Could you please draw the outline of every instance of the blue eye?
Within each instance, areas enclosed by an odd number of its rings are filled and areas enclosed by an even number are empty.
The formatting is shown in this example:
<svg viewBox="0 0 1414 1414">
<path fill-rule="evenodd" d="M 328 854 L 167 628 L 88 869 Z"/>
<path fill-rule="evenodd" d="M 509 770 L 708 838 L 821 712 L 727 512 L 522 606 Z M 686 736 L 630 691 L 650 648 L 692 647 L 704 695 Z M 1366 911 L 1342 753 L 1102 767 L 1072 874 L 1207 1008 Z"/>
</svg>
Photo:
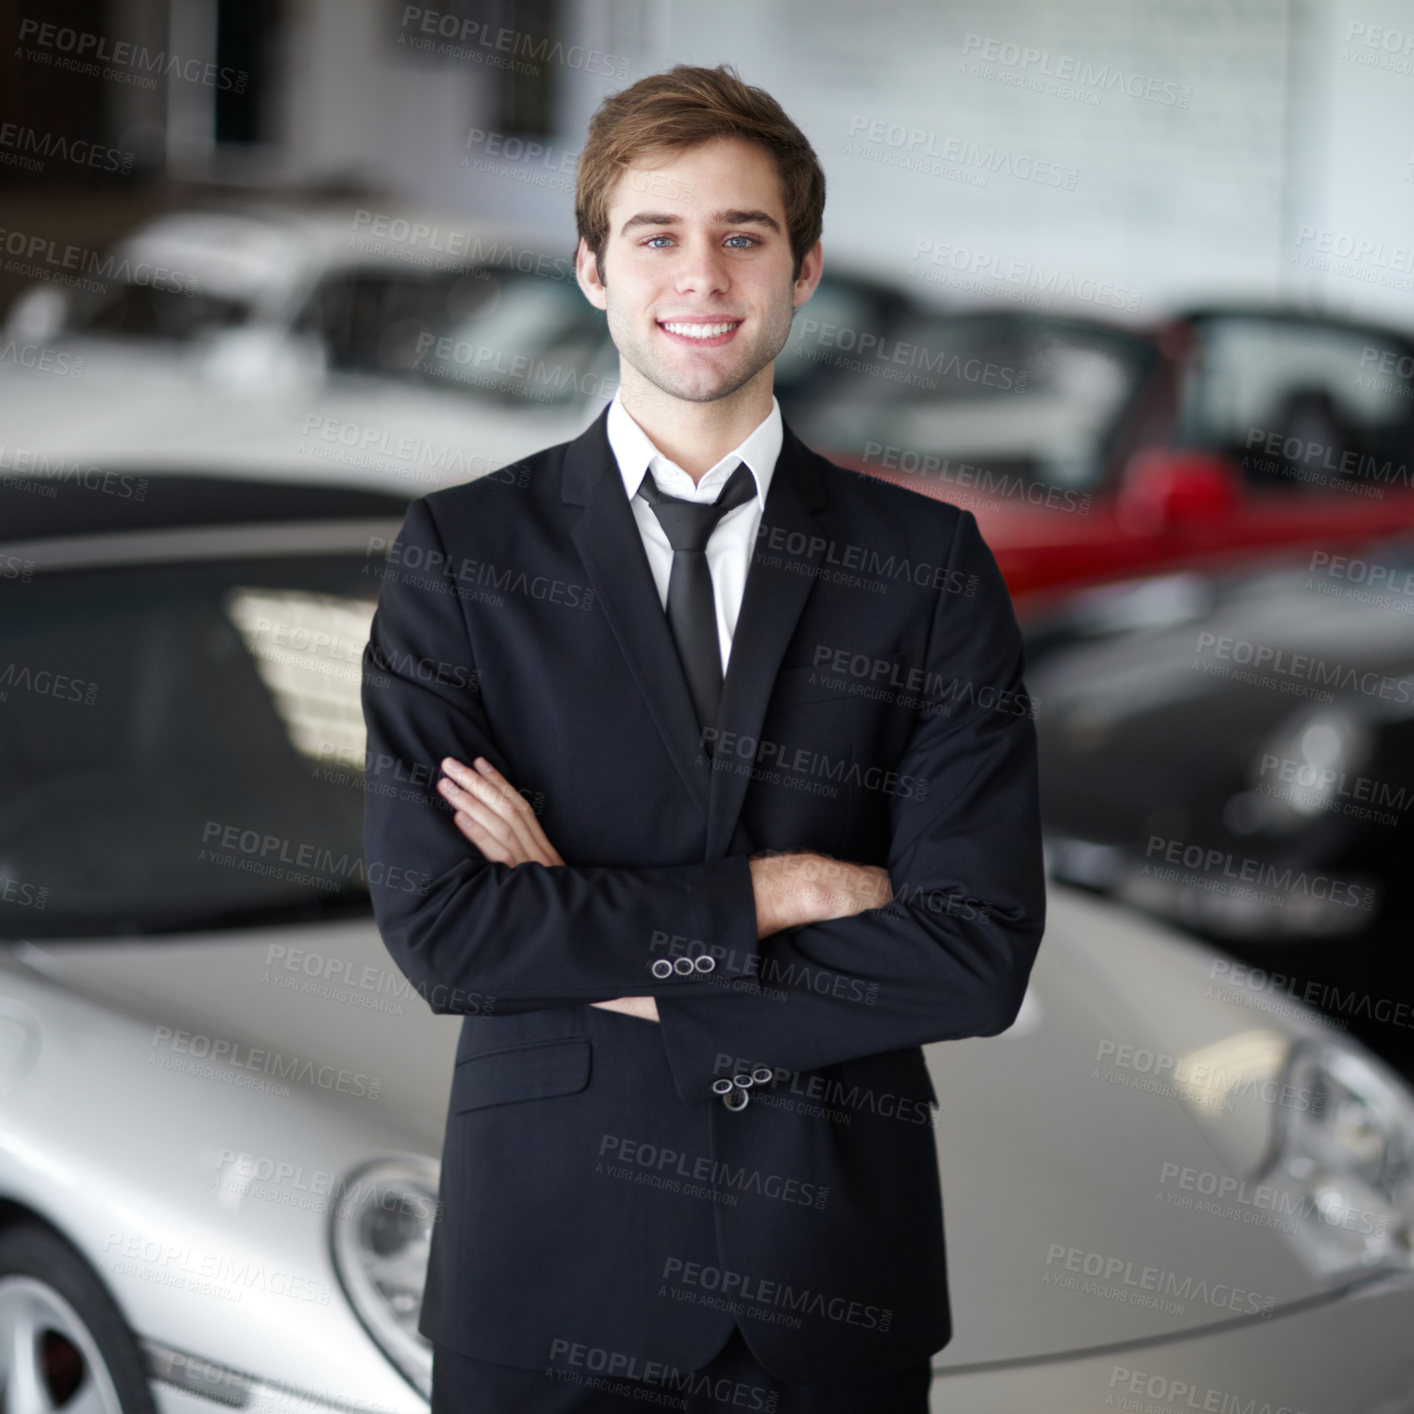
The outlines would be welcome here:
<svg viewBox="0 0 1414 1414">
<path fill-rule="evenodd" d="M 760 238 L 745 234 L 736 234 L 726 238 L 727 247 L 731 249 L 749 249 L 761 244 Z M 666 247 L 657 243 L 662 242 L 671 242 L 674 238 L 668 235 L 657 235 L 645 239 L 640 243 L 643 248 L 650 249 L 662 249 Z M 743 244 L 734 244 L 738 242 Z"/>
</svg>

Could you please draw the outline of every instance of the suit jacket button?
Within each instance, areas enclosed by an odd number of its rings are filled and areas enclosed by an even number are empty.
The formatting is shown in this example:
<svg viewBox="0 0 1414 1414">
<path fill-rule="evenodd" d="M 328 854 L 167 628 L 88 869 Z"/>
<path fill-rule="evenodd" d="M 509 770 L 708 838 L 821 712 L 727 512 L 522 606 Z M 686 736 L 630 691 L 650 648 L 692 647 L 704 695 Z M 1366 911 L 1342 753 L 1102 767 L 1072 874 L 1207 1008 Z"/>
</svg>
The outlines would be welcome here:
<svg viewBox="0 0 1414 1414">
<path fill-rule="evenodd" d="M 773 1080 L 774 1072 L 768 1067 L 762 1066 L 755 1068 L 752 1072 L 752 1078 L 756 1084 L 761 1085 L 769 1084 Z"/>
<path fill-rule="evenodd" d="M 673 963 L 664 957 L 654 961 L 651 965 L 651 971 L 654 977 L 660 979 L 665 979 L 673 975 Z"/>
<path fill-rule="evenodd" d="M 723 1094 L 722 1101 L 725 1107 L 732 1111 L 739 1111 L 745 1108 L 750 1102 L 749 1091 L 733 1086 L 729 1092 Z"/>
<path fill-rule="evenodd" d="M 712 1091 L 719 1095 L 728 1095 L 734 1088 L 731 1080 L 724 1078 L 720 1078 L 712 1082 Z"/>
<path fill-rule="evenodd" d="M 694 965 L 697 971 L 704 973 L 710 973 L 715 969 L 716 961 L 715 957 L 709 954 L 704 953 L 697 956 L 694 961 Z"/>
<path fill-rule="evenodd" d="M 737 1073 L 732 1078 L 732 1083 L 734 1086 L 744 1090 L 750 1088 L 754 1083 L 752 1075 L 744 1073 Z"/>
<path fill-rule="evenodd" d="M 686 957 L 679 957 L 672 964 L 674 971 L 679 975 L 690 975 L 696 970 L 691 959 Z"/>
</svg>

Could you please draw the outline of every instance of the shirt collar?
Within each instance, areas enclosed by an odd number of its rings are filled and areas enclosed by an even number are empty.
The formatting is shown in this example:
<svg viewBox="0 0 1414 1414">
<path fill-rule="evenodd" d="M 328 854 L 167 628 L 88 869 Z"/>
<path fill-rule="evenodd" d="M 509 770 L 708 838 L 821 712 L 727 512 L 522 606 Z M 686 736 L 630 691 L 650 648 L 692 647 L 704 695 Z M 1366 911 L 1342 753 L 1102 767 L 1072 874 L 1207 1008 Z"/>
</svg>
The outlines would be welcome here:
<svg viewBox="0 0 1414 1414">
<path fill-rule="evenodd" d="M 690 485 L 691 479 L 684 470 L 661 453 L 623 405 L 617 390 L 608 407 L 606 432 L 628 497 L 632 501 L 651 465 L 661 483 L 671 481 L 674 472 Z M 770 412 L 739 445 L 705 473 L 699 485 L 704 496 L 719 492 L 738 463 L 746 464 L 755 481 L 757 494 L 763 507 L 783 442 L 783 424 L 778 402 L 773 394 Z M 664 490 L 678 494 L 670 485 L 664 485 Z"/>
</svg>

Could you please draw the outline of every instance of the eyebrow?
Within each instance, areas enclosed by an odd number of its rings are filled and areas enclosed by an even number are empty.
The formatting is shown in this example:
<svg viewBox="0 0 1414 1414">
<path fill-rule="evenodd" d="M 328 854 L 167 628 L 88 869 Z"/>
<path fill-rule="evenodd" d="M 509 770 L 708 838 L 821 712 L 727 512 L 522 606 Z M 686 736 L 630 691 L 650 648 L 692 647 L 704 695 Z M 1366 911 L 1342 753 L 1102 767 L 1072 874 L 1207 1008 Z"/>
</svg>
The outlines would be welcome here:
<svg viewBox="0 0 1414 1414">
<path fill-rule="evenodd" d="M 780 234 L 782 229 L 779 222 L 767 212 L 760 210 L 729 209 L 711 213 L 710 220 L 716 225 L 759 225 Z M 620 235 L 626 235 L 636 226 L 667 226 L 679 224 L 683 218 L 673 213 L 639 212 L 629 218 L 621 228 Z"/>
</svg>

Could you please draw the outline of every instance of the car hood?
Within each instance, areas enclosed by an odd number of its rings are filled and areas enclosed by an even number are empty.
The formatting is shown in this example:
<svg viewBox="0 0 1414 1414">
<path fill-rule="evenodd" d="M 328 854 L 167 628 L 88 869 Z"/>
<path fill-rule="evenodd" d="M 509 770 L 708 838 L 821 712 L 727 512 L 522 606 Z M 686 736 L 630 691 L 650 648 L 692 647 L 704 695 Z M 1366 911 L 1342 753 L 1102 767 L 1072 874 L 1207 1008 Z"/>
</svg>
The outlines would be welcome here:
<svg viewBox="0 0 1414 1414">
<path fill-rule="evenodd" d="M 1247 1296 L 1276 1308 L 1340 1288 L 1347 1276 L 1321 1268 L 1300 1242 L 1271 1226 L 1171 1205 L 1170 1170 L 1250 1178 L 1272 1136 L 1273 1106 L 1250 1096 L 1223 1113 L 1209 1095 L 1147 1089 L 1148 1072 L 1114 1063 L 1121 1046 L 1182 1058 L 1225 1049 L 1265 1075 L 1293 1039 L 1336 1035 L 1300 1006 L 1268 1011 L 1224 997 L 1213 981 L 1221 956 L 1111 903 L 1053 887 L 1048 929 L 1018 1021 L 1002 1036 L 936 1043 L 925 1049 L 940 1103 L 933 1120 L 942 1178 L 954 1336 L 936 1362 L 951 1368 L 1158 1338 L 1242 1319 Z M 147 942 L 76 942 L 21 948 L 22 960 L 72 990 L 167 1026 L 324 1060 L 383 1077 L 378 1106 L 323 1091 L 318 1102 L 361 1116 L 372 1151 L 392 1144 L 438 1154 L 460 1021 L 432 1014 L 396 971 L 372 923 L 357 922 Z M 1145 1271 L 1160 1273 L 1171 1295 L 1150 1303 Z M 1100 1283 L 1085 1275 L 1098 1262 L 1112 1274 Z"/>
<path fill-rule="evenodd" d="M 394 965 L 373 922 L 358 920 L 244 931 L 177 936 L 156 941 L 104 940 L 23 945 L 17 959 L 104 1007 L 201 1038 L 200 1047 L 219 1041 L 340 1068 L 379 1080 L 377 1119 L 366 1119 L 369 1106 L 335 1090 L 315 1091 L 321 1103 L 340 1105 L 386 1132 L 370 1133 L 370 1148 L 398 1145 L 435 1156 L 440 1150 L 460 1019 L 434 1015 Z"/>
<path fill-rule="evenodd" d="M 1184 1170 L 1209 1182 L 1252 1180 L 1273 1137 L 1276 1107 L 1257 1094 L 1294 1040 L 1337 1035 L 1300 1005 L 1261 1007 L 1268 998 L 1221 985 L 1228 962 L 1222 955 L 1110 902 L 1051 885 L 1047 927 L 1021 1014 L 1003 1035 L 936 1044 L 926 1049 L 940 1104 L 937 1138 L 943 1188 L 955 1337 L 937 1360 L 952 1367 L 1156 1339 L 1242 1318 L 1248 1295 L 1274 1309 L 1343 1286 L 1348 1274 L 1324 1269 L 1300 1235 L 1283 1231 L 1254 1206 L 1228 1202 L 1221 1213 L 1181 1204 L 1200 1195 L 1179 1186 Z M 1190 1073 L 1196 1063 L 1220 1058 L 1229 1075 L 1255 1081 L 1225 1111 L 1218 1089 L 1154 1084 L 1157 1057 L 1171 1058 Z"/>
</svg>

